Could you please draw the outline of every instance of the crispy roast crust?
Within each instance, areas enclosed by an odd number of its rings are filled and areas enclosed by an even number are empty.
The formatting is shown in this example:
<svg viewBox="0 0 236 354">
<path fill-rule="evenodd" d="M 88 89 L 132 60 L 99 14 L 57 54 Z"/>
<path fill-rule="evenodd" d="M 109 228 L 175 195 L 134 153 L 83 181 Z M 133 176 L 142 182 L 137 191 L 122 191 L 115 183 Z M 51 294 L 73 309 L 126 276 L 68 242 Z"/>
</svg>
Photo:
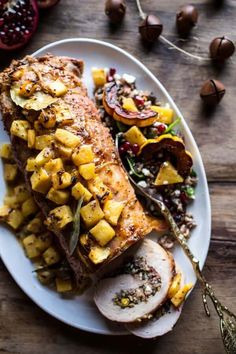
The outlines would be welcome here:
<svg viewBox="0 0 236 354">
<path fill-rule="evenodd" d="M 74 87 L 65 94 L 62 98 L 58 98 L 57 105 L 66 103 L 70 108 L 74 121 L 72 125 L 63 128 L 81 137 L 82 143 L 91 144 L 93 148 L 98 175 L 114 194 L 116 200 L 125 200 L 126 204 L 120 217 L 118 225 L 115 229 L 116 235 L 109 245 L 111 249 L 111 254 L 108 260 L 110 260 L 121 253 L 131 245 L 146 235 L 153 229 L 162 230 L 166 228 L 166 224 L 161 220 L 154 220 L 147 216 L 137 198 L 125 172 L 122 167 L 109 131 L 102 123 L 99 113 L 94 104 L 87 96 L 87 92 L 81 81 L 81 76 L 83 68 L 83 64 L 81 61 L 64 57 L 56 57 L 49 55 L 40 58 L 33 58 L 28 56 L 20 61 L 13 61 L 10 67 L 0 74 L 0 107 L 2 114 L 4 126 L 10 137 L 14 150 L 15 159 L 19 167 L 24 174 L 27 184 L 44 215 L 47 217 L 50 210 L 52 210 L 56 205 L 46 199 L 44 195 L 31 190 L 29 177 L 30 178 L 31 173 L 26 172 L 25 168 L 28 157 L 35 156 L 35 150 L 29 149 L 25 141 L 16 137 L 10 135 L 10 128 L 14 119 L 26 119 L 23 110 L 12 101 L 10 95 L 10 88 L 12 84 L 12 74 L 19 68 L 26 65 L 31 67 L 37 75 L 39 81 L 46 76 L 48 71 L 56 73 L 68 82 L 72 82 Z M 61 231 L 53 230 L 61 248 L 65 254 L 78 282 L 83 278 L 84 270 L 83 264 L 77 255 L 70 255 L 68 245 L 68 235 L 71 231 L 71 225 Z"/>
</svg>

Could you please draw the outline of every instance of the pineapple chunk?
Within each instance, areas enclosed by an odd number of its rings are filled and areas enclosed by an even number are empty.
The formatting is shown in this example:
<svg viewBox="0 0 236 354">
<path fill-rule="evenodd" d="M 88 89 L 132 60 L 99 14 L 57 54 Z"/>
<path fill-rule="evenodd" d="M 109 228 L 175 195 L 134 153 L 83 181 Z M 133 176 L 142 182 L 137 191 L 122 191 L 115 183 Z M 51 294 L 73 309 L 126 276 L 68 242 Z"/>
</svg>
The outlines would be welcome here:
<svg viewBox="0 0 236 354">
<path fill-rule="evenodd" d="M 62 279 L 57 277 L 56 280 L 56 286 L 57 292 L 61 292 L 60 293 L 71 291 L 73 288 L 71 279 Z"/>
<path fill-rule="evenodd" d="M 55 114 L 56 118 L 56 122 L 58 126 L 62 127 L 63 126 L 67 126 L 73 124 L 74 120 L 72 114 L 70 110 L 70 107 L 65 105 L 64 106 L 60 104 L 60 106 L 54 107 Z"/>
<path fill-rule="evenodd" d="M 0 207 L 0 219 L 3 219 L 1 218 L 5 219 L 9 214 L 11 210 L 8 205 L 4 205 Z"/>
<path fill-rule="evenodd" d="M 58 128 L 55 133 L 55 138 L 61 143 L 67 147 L 72 148 L 74 148 L 80 145 L 81 141 L 81 138 L 78 136 L 64 129 L 62 129 Z"/>
<path fill-rule="evenodd" d="M 89 228 L 93 226 L 99 222 L 104 216 L 104 214 L 101 208 L 100 207 L 99 203 L 97 200 L 93 200 L 81 208 L 80 214 L 82 219 L 85 224 L 85 226 Z"/>
<path fill-rule="evenodd" d="M 27 141 L 28 137 L 28 131 L 31 127 L 29 122 L 25 120 L 17 120 L 13 121 L 11 126 L 10 131 L 11 134 L 20 138 Z"/>
<path fill-rule="evenodd" d="M 121 202 L 113 200 L 106 200 L 104 204 L 103 211 L 105 215 L 105 219 L 112 225 L 117 225 L 119 218 L 124 208 L 125 204 L 124 202 Z"/>
<path fill-rule="evenodd" d="M 102 67 L 101 69 L 97 68 L 92 68 L 92 75 L 94 83 L 96 87 L 100 87 L 104 85 L 107 81 L 107 76 L 105 71 Z"/>
<path fill-rule="evenodd" d="M 187 283 L 189 284 L 185 284 L 171 299 L 171 302 L 176 308 L 180 306 L 185 299 L 188 292 L 192 289 L 193 285 L 192 283 Z"/>
<path fill-rule="evenodd" d="M 45 148 L 50 146 L 54 140 L 54 137 L 51 135 L 39 135 L 41 136 L 36 136 L 35 141 L 35 149 L 39 150 L 43 150 Z"/>
<path fill-rule="evenodd" d="M 61 171 L 56 172 L 58 173 L 53 173 L 52 176 L 52 180 L 53 188 L 56 189 L 64 189 L 71 185 L 72 183 L 72 178 L 70 173 Z"/>
<path fill-rule="evenodd" d="M 93 152 L 92 149 L 91 145 L 82 145 L 79 149 L 78 151 L 74 152 L 72 156 L 72 161 L 73 159 L 74 164 L 78 166 L 82 164 L 85 164 L 93 162 L 95 157 Z"/>
<path fill-rule="evenodd" d="M 56 80 L 48 84 L 47 86 L 50 91 L 54 96 L 59 97 L 67 93 L 68 89 L 64 83 L 59 79 Z"/>
<path fill-rule="evenodd" d="M 152 110 L 158 113 L 158 116 L 157 121 L 168 125 L 172 123 L 173 121 L 173 117 L 174 113 L 172 109 L 168 107 L 164 107 L 152 105 L 151 108 Z"/>
<path fill-rule="evenodd" d="M 79 166 L 79 172 L 82 177 L 86 180 L 90 180 L 94 178 L 95 176 L 95 164 L 93 163 L 89 163 L 87 164 L 86 164 Z"/>
<path fill-rule="evenodd" d="M 44 168 L 49 175 L 52 173 L 58 173 L 56 172 L 64 170 L 63 162 L 61 158 L 55 158 L 57 159 L 53 159 L 49 161 L 45 164 Z"/>
<path fill-rule="evenodd" d="M 18 229 L 18 228 L 22 223 L 24 220 L 24 219 L 23 215 L 21 211 L 17 209 L 11 211 L 7 219 L 7 224 L 11 226 L 14 229 Z"/>
<path fill-rule="evenodd" d="M 109 247 L 105 248 L 98 246 L 93 246 L 90 251 L 88 255 L 90 260 L 95 264 L 97 264 L 101 263 L 107 259 L 109 257 L 110 253 L 110 249 L 108 248 Z"/>
<path fill-rule="evenodd" d="M 55 247 L 51 246 L 43 253 L 43 258 L 47 265 L 51 265 L 55 264 L 59 262 L 61 258 L 59 253 L 56 249 Z"/>
<path fill-rule="evenodd" d="M 52 149 L 47 147 L 45 148 L 35 157 L 35 161 L 38 167 L 42 166 L 48 162 L 48 161 L 54 157 L 54 153 Z"/>
<path fill-rule="evenodd" d="M 33 234 L 32 234 L 23 239 L 23 244 L 27 257 L 31 259 L 36 257 L 40 256 L 40 251 L 36 246 L 37 239 L 35 235 Z"/>
<path fill-rule="evenodd" d="M 124 96 L 123 100 L 123 104 L 122 105 L 123 109 L 124 109 L 131 112 L 138 112 L 138 110 L 133 99 L 131 98 L 125 98 Z"/>
<path fill-rule="evenodd" d="M 169 299 L 173 298 L 179 290 L 181 285 L 181 280 L 182 276 L 181 273 L 177 273 L 172 281 L 171 285 L 170 286 L 168 291 L 168 295 L 167 295 Z"/>
<path fill-rule="evenodd" d="M 30 221 L 26 227 L 26 229 L 28 232 L 35 233 L 40 233 L 42 231 L 43 227 L 42 219 L 38 217 L 36 217 Z"/>
<path fill-rule="evenodd" d="M 12 195 L 10 196 L 5 196 L 4 199 L 4 204 L 5 204 L 9 207 L 13 209 L 15 209 L 19 207 L 20 205 L 19 201 L 18 200 L 16 195 Z"/>
<path fill-rule="evenodd" d="M 48 199 L 59 205 L 63 205 L 67 203 L 69 198 L 69 191 L 66 191 L 56 190 L 52 187 L 49 191 L 46 197 Z"/>
<path fill-rule="evenodd" d="M 88 246 L 89 244 L 89 238 L 88 234 L 82 234 L 80 237 L 80 244 L 84 247 Z"/>
<path fill-rule="evenodd" d="M 99 244 L 100 246 L 104 246 L 109 242 L 112 240 L 115 235 L 115 231 L 106 220 L 102 219 L 89 231 Z"/>
<path fill-rule="evenodd" d="M 182 183 L 184 180 L 182 176 L 180 176 L 178 172 L 174 167 L 169 161 L 167 161 L 163 163 L 162 164 L 159 171 L 157 176 L 154 182 L 154 184 L 158 186 L 172 184 L 178 183 Z"/>
<path fill-rule="evenodd" d="M 147 140 L 140 130 L 137 126 L 132 126 L 128 131 L 124 133 L 124 138 L 129 142 L 132 144 L 137 144 L 140 148 Z"/>
<path fill-rule="evenodd" d="M 38 208 L 33 198 L 31 197 L 29 198 L 25 201 L 23 203 L 21 208 L 23 216 L 26 217 L 27 217 L 32 214 L 35 214 L 38 210 Z"/>
<path fill-rule="evenodd" d="M 57 144 L 56 147 L 56 148 L 58 151 L 60 155 L 61 156 L 65 159 L 69 159 L 70 161 L 72 154 L 73 150 L 71 150 L 73 149 L 62 145 Z"/>
<path fill-rule="evenodd" d="M 59 229 L 61 229 L 71 222 L 73 222 L 73 215 L 70 207 L 66 205 L 65 205 L 58 207 L 50 211 L 49 215 L 46 222 L 48 226 L 52 225 Z"/>
<path fill-rule="evenodd" d="M 30 156 L 27 160 L 26 169 L 27 172 L 32 172 L 36 171 L 38 167 L 37 166 L 36 161 L 35 163 L 35 158 L 31 157 Z"/>
<path fill-rule="evenodd" d="M 16 164 L 6 164 L 8 163 L 4 164 L 4 178 L 5 180 L 11 182 L 9 181 L 13 181 L 16 177 L 18 169 Z"/>
<path fill-rule="evenodd" d="M 40 168 L 40 169 L 34 172 L 30 178 L 32 189 L 40 193 L 46 194 L 50 188 L 51 182 L 50 178 L 46 171 L 42 168 Z"/>
<path fill-rule="evenodd" d="M 49 129 L 53 128 L 55 126 L 56 122 L 56 116 L 55 112 L 52 111 L 54 110 L 49 110 L 45 111 L 43 110 L 40 114 L 38 118 L 38 121 L 44 128 Z"/>
<path fill-rule="evenodd" d="M 72 189 L 72 195 L 75 199 L 79 200 L 82 196 L 85 203 L 86 201 L 86 203 L 90 201 L 92 197 L 92 195 L 87 188 L 86 188 L 79 182 L 75 184 Z"/>
<path fill-rule="evenodd" d="M 11 159 L 13 157 L 11 144 L 4 143 L 6 144 L 2 144 L 0 151 L 0 157 L 6 159 Z"/>
<path fill-rule="evenodd" d="M 28 147 L 30 148 L 34 148 L 36 136 L 36 133 L 34 129 L 29 129 L 28 132 L 28 138 L 27 136 L 28 143 Z"/>
<path fill-rule="evenodd" d="M 37 237 L 36 244 L 36 248 L 41 252 L 43 252 L 51 246 L 53 240 L 52 238 L 52 234 L 48 232 L 47 233 L 41 234 Z"/>
<path fill-rule="evenodd" d="M 27 188 L 25 184 L 21 184 L 17 186 L 14 189 L 14 194 L 18 203 L 22 203 L 31 196 L 31 195 Z"/>
<path fill-rule="evenodd" d="M 93 179 L 88 181 L 88 188 L 95 198 L 96 198 L 100 201 L 104 202 L 107 199 L 111 199 L 113 195 L 109 188 L 104 184 L 100 178 L 98 176 Z"/>
</svg>

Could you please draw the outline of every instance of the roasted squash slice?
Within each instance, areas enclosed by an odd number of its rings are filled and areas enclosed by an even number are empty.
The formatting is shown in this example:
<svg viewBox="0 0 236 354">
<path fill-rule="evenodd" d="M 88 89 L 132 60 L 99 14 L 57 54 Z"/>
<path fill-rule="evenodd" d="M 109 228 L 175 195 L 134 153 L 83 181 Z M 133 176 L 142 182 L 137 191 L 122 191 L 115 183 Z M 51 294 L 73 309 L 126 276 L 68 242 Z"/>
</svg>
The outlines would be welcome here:
<svg viewBox="0 0 236 354">
<path fill-rule="evenodd" d="M 106 86 L 104 90 L 103 97 L 103 105 L 107 113 L 112 116 L 115 120 L 123 123 L 130 126 L 135 125 L 139 127 L 145 127 L 150 125 L 154 123 L 157 119 L 158 113 L 150 109 L 141 111 L 131 111 L 123 108 L 121 104 L 118 101 L 117 96 L 117 92 L 120 86 L 115 83 Z"/>
<path fill-rule="evenodd" d="M 180 176 L 184 177 L 188 176 L 193 163 L 192 156 L 185 148 L 184 142 L 181 138 L 174 136 L 170 134 L 164 134 L 159 137 L 155 139 L 148 139 L 141 147 L 139 151 L 138 155 L 143 157 L 146 159 L 152 159 L 155 154 L 162 150 L 167 151 L 172 154 L 176 161 L 176 168 Z"/>
</svg>

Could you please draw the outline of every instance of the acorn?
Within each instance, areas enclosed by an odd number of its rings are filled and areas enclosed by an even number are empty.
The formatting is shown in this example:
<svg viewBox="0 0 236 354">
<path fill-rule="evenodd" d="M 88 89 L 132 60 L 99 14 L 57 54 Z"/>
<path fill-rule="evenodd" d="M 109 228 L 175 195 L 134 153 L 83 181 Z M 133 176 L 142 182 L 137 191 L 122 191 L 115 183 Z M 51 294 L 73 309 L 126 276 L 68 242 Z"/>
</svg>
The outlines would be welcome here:
<svg viewBox="0 0 236 354">
<path fill-rule="evenodd" d="M 123 19 L 125 15 L 126 11 L 126 5 L 124 0 L 107 0 L 105 4 L 105 13 L 108 17 L 111 23 L 115 24 L 119 24 Z"/>
<path fill-rule="evenodd" d="M 179 34 L 183 36 L 187 36 L 190 32 L 191 30 L 196 24 L 198 20 L 198 12 L 196 8 L 192 5 L 186 5 L 182 7 L 181 7 L 179 11 L 176 16 L 176 23 L 177 29 Z"/>
<path fill-rule="evenodd" d="M 163 28 L 163 26 L 159 18 L 153 15 L 147 15 L 145 19 L 142 20 L 139 26 L 139 32 L 143 40 L 148 42 L 151 43 L 157 40 L 160 35 L 161 35 Z"/>
<path fill-rule="evenodd" d="M 213 60 L 220 61 L 224 61 L 233 55 L 235 50 L 235 46 L 233 42 L 229 39 L 228 38 L 223 36 L 224 37 L 217 37 L 214 39 L 212 41 L 209 48 L 210 52 L 210 56 Z"/>
<path fill-rule="evenodd" d="M 206 81 L 205 81 L 200 91 L 200 96 L 205 104 L 211 106 L 217 105 L 222 99 L 226 92 L 225 87 L 221 82 L 217 80 L 210 79 Z"/>
</svg>

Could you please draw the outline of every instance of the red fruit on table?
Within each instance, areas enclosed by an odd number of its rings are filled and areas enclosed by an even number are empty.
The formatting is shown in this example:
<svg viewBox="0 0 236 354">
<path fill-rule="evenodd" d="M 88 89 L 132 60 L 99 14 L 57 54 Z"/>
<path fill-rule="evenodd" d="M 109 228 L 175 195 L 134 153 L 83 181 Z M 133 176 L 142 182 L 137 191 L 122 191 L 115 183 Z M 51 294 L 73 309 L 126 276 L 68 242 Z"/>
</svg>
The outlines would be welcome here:
<svg viewBox="0 0 236 354">
<path fill-rule="evenodd" d="M 38 8 L 36 0 L 17 0 L 13 1 L 9 0 L 0 0 L 0 49 L 7 50 L 13 50 L 18 49 L 22 47 L 29 41 L 36 29 L 38 24 Z"/>
</svg>

